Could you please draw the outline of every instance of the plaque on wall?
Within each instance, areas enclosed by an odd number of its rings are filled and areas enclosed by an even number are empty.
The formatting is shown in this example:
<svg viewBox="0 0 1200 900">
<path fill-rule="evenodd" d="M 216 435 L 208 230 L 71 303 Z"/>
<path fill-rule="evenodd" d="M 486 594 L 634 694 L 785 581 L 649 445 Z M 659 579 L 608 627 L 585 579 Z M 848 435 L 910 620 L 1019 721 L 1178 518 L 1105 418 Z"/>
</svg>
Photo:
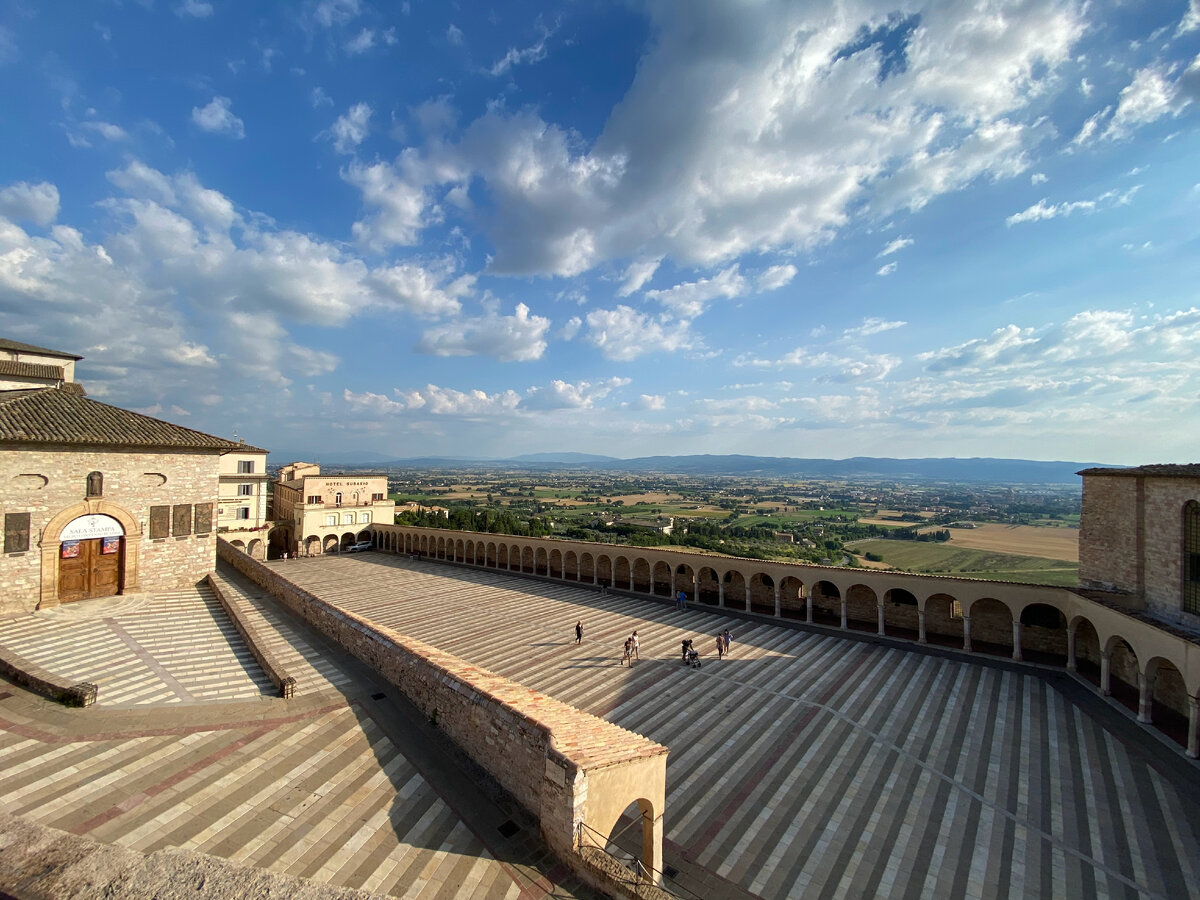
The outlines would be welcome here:
<svg viewBox="0 0 1200 900">
<path fill-rule="evenodd" d="M 6 513 L 4 519 L 4 553 L 23 552 L 29 550 L 30 528 L 30 513 Z"/>
<path fill-rule="evenodd" d="M 192 523 L 192 508 L 190 504 L 175 505 L 172 509 L 172 534 L 177 537 L 190 535 Z"/>
<path fill-rule="evenodd" d="M 164 505 L 150 507 L 150 539 L 160 539 L 168 537 L 170 532 L 170 527 L 171 507 Z"/>
<path fill-rule="evenodd" d="M 194 529 L 196 534 L 207 534 L 211 532 L 212 528 L 212 503 L 201 503 L 194 506 Z"/>
</svg>

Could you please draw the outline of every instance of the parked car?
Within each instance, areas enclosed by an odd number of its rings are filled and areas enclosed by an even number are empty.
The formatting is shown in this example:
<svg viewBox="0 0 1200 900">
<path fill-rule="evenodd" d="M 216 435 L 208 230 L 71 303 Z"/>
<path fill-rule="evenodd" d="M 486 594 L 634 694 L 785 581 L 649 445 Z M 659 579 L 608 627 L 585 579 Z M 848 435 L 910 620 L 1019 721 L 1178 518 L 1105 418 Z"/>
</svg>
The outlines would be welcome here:
<svg viewBox="0 0 1200 900">
<path fill-rule="evenodd" d="M 359 541 L 347 548 L 345 552 L 350 552 L 350 553 L 366 551 L 374 549 L 374 544 L 370 541 Z"/>
</svg>

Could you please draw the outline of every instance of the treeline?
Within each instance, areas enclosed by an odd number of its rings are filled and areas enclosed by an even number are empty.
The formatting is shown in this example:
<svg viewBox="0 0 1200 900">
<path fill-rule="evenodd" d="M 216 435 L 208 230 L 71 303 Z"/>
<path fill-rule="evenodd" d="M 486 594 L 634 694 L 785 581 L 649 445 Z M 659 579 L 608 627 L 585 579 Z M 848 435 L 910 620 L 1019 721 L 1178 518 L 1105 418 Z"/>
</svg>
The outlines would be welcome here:
<svg viewBox="0 0 1200 900">
<path fill-rule="evenodd" d="M 420 527 L 467 531 L 528 537 L 545 537 L 554 533 L 549 519 L 537 516 L 523 518 L 506 511 L 485 509 L 451 508 L 446 515 L 432 511 L 406 511 L 396 515 L 396 524 Z"/>
</svg>

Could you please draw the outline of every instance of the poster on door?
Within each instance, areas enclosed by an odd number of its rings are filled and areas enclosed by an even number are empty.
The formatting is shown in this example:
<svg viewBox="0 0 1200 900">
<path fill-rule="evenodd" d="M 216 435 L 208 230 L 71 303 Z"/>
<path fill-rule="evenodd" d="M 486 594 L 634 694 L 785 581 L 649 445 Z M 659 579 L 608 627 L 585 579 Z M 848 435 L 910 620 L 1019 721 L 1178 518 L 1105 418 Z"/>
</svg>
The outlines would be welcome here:
<svg viewBox="0 0 1200 900">
<path fill-rule="evenodd" d="M 79 541 L 64 541 L 61 546 L 61 559 L 73 559 L 79 557 Z"/>
<path fill-rule="evenodd" d="M 101 555 L 110 555 L 118 553 L 120 545 L 120 537 L 106 537 L 101 539 Z"/>
</svg>

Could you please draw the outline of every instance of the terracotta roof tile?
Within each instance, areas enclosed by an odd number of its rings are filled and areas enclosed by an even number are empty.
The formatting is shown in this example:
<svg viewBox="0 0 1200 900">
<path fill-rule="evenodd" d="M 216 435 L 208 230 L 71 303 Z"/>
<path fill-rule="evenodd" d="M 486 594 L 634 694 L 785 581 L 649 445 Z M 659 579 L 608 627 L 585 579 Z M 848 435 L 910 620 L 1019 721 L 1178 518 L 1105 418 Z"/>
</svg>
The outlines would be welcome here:
<svg viewBox="0 0 1200 900">
<path fill-rule="evenodd" d="M 265 452 L 261 449 L 221 438 L 99 402 L 66 388 L 41 388 L 36 390 L 0 391 L 0 442 L 57 444 L 81 446 L 107 446 Z"/>
<path fill-rule="evenodd" d="M 66 359 L 79 360 L 84 358 L 73 354 L 72 354 L 1 338 L 0 339 L 0 351 L 9 351 L 35 353 L 42 355 L 49 355 L 59 357 Z"/>
<path fill-rule="evenodd" d="M 0 375 L 32 377 L 47 380 L 62 380 L 64 376 L 63 367 L 54 365 L 23 362 L 11 360 L 0 360 Z"/>
<path fill-rule="evenodd" d="M 1200 464 L 1150 464 L 1135 467 L 1123 468 L 1092 468 L 1083 470 L 1077 473 L 1082 476 L 1093 475 L 1134 477 L 1140 477 L 1144 476 L 1174 478 L 1200 478 Z"/>
</svg>

